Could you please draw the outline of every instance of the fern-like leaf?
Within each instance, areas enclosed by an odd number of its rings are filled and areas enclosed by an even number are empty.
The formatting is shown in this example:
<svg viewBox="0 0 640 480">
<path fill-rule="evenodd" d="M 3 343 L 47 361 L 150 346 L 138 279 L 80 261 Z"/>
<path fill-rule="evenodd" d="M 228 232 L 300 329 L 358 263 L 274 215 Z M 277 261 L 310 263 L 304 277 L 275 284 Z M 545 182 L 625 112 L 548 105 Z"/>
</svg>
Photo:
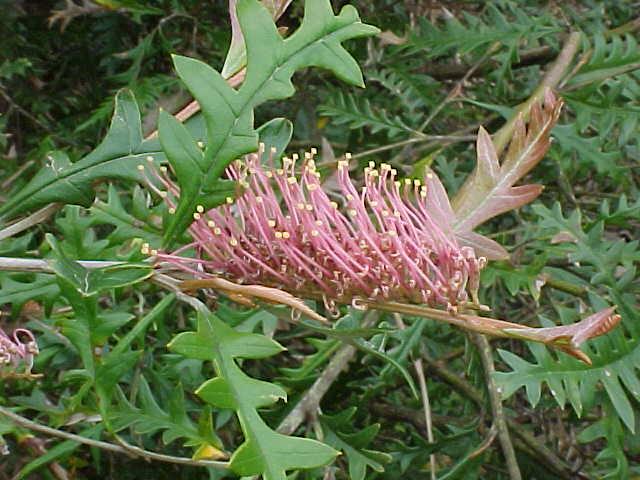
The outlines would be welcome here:
<svg viewBox="0 0 640 480">
<path fill-rule="evenodd" d="M 367 127 L 373 134 L 384 131 L 390 139 L 403 134 L 413 134 L 417 133 L 398 116 L 393 117 L 384 110 L 373 107 L 368 99 L 359 100 L 353 95 L 337 92 L 327 103 L 320 106 L 319 111 L 322 115 L 333 118 L 333 122 L 338 125 L 347 125 L 353 129 Z"/>
</svg>

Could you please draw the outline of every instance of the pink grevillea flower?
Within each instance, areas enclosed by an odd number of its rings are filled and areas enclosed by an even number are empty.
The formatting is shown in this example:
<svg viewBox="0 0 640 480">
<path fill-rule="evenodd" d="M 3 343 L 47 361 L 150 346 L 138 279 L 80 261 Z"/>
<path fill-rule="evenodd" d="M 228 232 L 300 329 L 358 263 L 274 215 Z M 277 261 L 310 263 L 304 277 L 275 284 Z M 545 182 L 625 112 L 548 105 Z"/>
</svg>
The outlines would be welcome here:
<svg viewBox="0 0 640 480">
<path fill-rule="evenodd" d="M 238 283 L 257 284 L 278 288 L 300 296 L 322 297 L 330 304 L 334 301 L 348 303 L 358 299 L 418 303 L 452 310 L 468 302 L 469 294 L 476 304 L 479 274 L 487 259 L 476 257 L 473 249 L 458 245 L 450 224 L 453 214 L 446 192 L 436 175 L 428 171 L 423 180 L 398 178 L 396 170 L 384 163 L 377 169 L 372 162 L 364 171 L 363 184 L 357 188 L 349 174 L 349 155 L 338 163 L 336 193 L 324 189 L 314 161 L 315 148 L 299 163 L 297 155 L 282 158 L 282 165 L 276 166 L 272 153 L 265 159 L 263 145 L 258 152 L 236 162 L 227 169 L 227 176 L 243 186 L 243 191 L 235 201 L 229 198 L 226 205 L 207 211 L 201 206 L 195 206 L 194 221 L 190 227 L 193 243 L 173 253 L 151 251 L 146 244 L 142 252 L 156 254 L 158 260 L 168 262 L 201 278 L 216 274 Z M 168 202 L 171 214 L 180 190 L 168 177 L 166 168 L 161 168 L 150 181 L 150 186 Z M 192 246 L 198 252 L 197 258 L 188 258 L 180 254 Z"/>
<path fill-rule="evenodd" d="M 39 352 L 37 344 L 33 335 L 29 330 L 20 328 L 13 331 L 12 336 L 10 336 L 0 329 L 0 374 L 4 366 L 11 365 L 15 370 L 23 363 L 26 367 L 25 372 L 29 374 L 33 365 L 34 356 Z"/>
</svg>

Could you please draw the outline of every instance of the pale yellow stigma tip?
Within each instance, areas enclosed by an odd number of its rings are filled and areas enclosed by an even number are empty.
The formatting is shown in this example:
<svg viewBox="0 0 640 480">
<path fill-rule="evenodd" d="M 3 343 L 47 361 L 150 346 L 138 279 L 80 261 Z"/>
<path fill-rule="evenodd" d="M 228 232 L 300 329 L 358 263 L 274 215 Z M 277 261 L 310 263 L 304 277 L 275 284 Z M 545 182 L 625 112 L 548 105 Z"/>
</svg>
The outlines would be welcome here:
<svg viewBox="0 0 640 480">
<path fill-rule="evenodd" d="M 199 220 L 201 217 L 200 213 L 196 212 L 193 213 L 193 217 L 195 220 Z"/>
<path fill-rule="evenodd" d="M 172 207 L 171 207 L 168 209 L 168 213 L 172 215 L 176 213 L 176 209 Z"/>
<path fill-rule="evenodd" d="M 318 226 L 322 226 L 323 224 L 324 223 L 320 220 L 316 220 L 315 223 Z"/>
<path fill-rule="evenodd" d="M 160 191 L 159 194 L 161 198 L 166 198 L 168 194 L 164 191 Z"/>
<path fill-rule="evenodd" d="M 203 149 L 205 145 L 204 146 L 204 142 L 200 141 L 199 142 L 198 140 L 197 145 L 200 149 Z"/>
<path fill-rule="evenodd" d="M 311 236 L 315 237 L 319 235 L 319 232 L 318 231 L 314 229 L 314 230 L 311 231 Z"/>
<path fill-rule="evenodd" d="M 375 168 L 375 162 L 371 161 L 368 164 L 370 168 L 373 168 L 371 169 Z"/>
<path fill-rule="evenodd" d="M 350 216 L 355 216 L 357 215 L 357 211 L 354 209 L 350 209 L 348 212 Z"/>
<path fill-rule="evenodd" d="M 151 255 L 154 256 L 158 255 L 158 250 L 154 249 L 153 248 L 150 252 Z"/>
<path fill-rule="evenodd" d="M 400 187 L 401 186 L 401 182 L 399 181 L 395 181 L 394 184 L 396 187 Z"/>
<path fill-rule="evenodd" d="M 162 166 L 161 165 L 160 170 L 162 173 L 166 173 L 167 172 L 167 168 L 166 166 Z"/>
<path fill-rule="evenodd" d="M 279 175 L 283 175 L 284 174 L 284 170 L 282 169 L 276 169 L 276 173 Z"/>
<path fill-rule="evenodd" d="M 277 152 L 277 148 L 273 146 L 270 148 L 270 152 L 273 154 L 275 154 Z"/>
<path fill-rule="evenodd" d="M 268 178 L 272 178 L 273 177 L 273 173 L 270 171 L 266 171 L 265 174 Z"/>
<path fill-rule="evenodd" d="M 283 236 L 282 232 L 278 231 L 275 232 L 275 237 L 279 239 L 281 239 Z"/>
<path fill-rule="evenodd" d="M 312 154 L 309 152 L 304 152 L 304 158 L 308 160 L 312 157 Z"/>
<path fill-rule="evenodd" d="M 306 210 L 309 211 L 313 211 L 313 206 L 311 204 L 307 204 L 306 206 Z"/>
<path fill-rule="evenodd" d="M 268 220 L 268 226 L 272 228 L 276 226 L 276 222 L 273 220 Z"/>
<path fill-rule="evenodd" d="M 310 149 L 311 153 L 311 154 L 316 155 L 318 153 L 317 148 L 313 147 Z"/>
<path fill-rule="evenodd" d="M 230 245 L 235 246 L 239 245 L 238 244 L 238 241 L 236 239 L 232 238 L 229 241 Z"/>
<path fill-rule="evenodd" d="M 433 178 L 433 174 L 429 172 L 429 173 L 426 174 L 426 176 L 428 179 L 432 179 Z"/>
<path fill-rule="evenodd" d="M 398 232 L 391 230 L 389 232 L 388 230 L 388 235 L 392 237 L 396 236 Z"/>
<path fill-rule="evenodd" d="M 263 201 L 262 197 L 258 196 L 255 199 L 257 203 L 263 203 Z"/>
<path fill-rule="evenodd" d="M 295 177 L 291 176 L 293 177 L 288 177 L 287 182 L 290 184 L 295 184 L 297 181 L 296 177 Z"/>
<path fill-rule="evenodd" d="M 421 181 L 418 179 L 414 179 L 413 184 L 415 185 L 413 186 L 419 187 L 421 185 Z"/>
<path fill-rule="evenodd" d="M 143 249 L 149 249 L 150 246 L 149 243 L 143 243 L 142 246 Z"/>
<path fill-rule="evenodd" d="M 259 145 L 259 149 L 264 151 L 265 147 L 265 144 L 262 142 L 260 142 Z"/>
<path fill-rule="evenodd" d="M 144 171 L 145 168 L 144 165 L 141 164 L 137 166 L 137 169 L 140 171 Z"/>
<path fill-rule="evenodd" d="M 299 159 L 299 155 L 297 153 L 293 153 L 292 155 L 292 159 L 295 161 Z"/>
<path fill-rule="evenodd" d="M 345 159 L 349 160 L 350 159 L 352 158 L 352 154 L 350 152 L 346 152 L 345 155 Z"/>
<path fill-rule="evenodd" d="M 339 208 L 338 207 L 338 204 L 335 202 L 330 202 L 331 207 L 335 209 Z"/>
<path fill-rule="evenodd" d="M 282 232 L 282 238 L 285 239 L 289 239 L 290 237 L 290 233 L 286 231 Z"/>
<path fill-rule="evenodd" d="M 214 228 L 214 234 L 216 235 L 220 235 L 221 233 L 221 229 L 219 227 L 215 227 L 217 228 Z"/>
<path fill-rule="evenodd" d="M 231 197 L 226 197 L 226 203 L 228 204 L 232 204 L 233 202 L 233 198 Z"/>
<path fill-rule="evenodd" d="M 147 156 L 146 159 L 147 162 L 152 162 L 154 161 L 154 157 L 152 156 Z"/>
<path fill-rule="evenodd" d="M 304 203 L 299 203 L 298 202 L 297 207 L 299 210 L 304 210 L 305 207 Z"/>
<path fill-rule="evenodd" d="M 215 228 L 216 225 L 214 221 L 213 220 L 209 220 L 207 223 L 207 225 L 211 228 Z"/>
<path fill-rule="evenodd" d="M 405 186 L 406 185 L 410 185 L 412 184 L 412 180 L 408 178 L 404 179 Z"/>
<path fill-rule="evenodd" d="M 201 205 L 197 205 L 196 210 L 199 213 L 204 213 L 205 210 L 203 206 Z"/>
</svg>

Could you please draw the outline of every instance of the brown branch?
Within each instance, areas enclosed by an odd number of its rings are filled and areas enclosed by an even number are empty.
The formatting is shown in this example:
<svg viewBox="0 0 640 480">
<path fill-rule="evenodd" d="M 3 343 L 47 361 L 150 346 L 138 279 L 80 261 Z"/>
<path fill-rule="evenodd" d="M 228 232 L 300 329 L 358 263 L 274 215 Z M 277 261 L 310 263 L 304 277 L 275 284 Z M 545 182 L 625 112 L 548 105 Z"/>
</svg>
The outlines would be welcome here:
<svg viewBox="0 0 640 480">
<path fill-rule="evenodd" d="M 348 368 L 348 364 L 354 357 L 356 353 L 356 348 L 352 345 L 344 345 L 338 349 L 325 369 L 296 405 L 280 424 L 277 429 L 278 432 L 287 435 L 291 435 L 308 416 L 314 416 L 318 410 L 321 400 L 342 372 Z M 377 320 L 378 316 L 376 312 L 368 312 L 362 321 L 362 325 L 366 326 L 374 324 Z"/>
<path fill-rule="evenodd" d="M 494 380 L 495 368 L 492 350 L 487 338 L 483 335 L 471 332 L 470 336 L 475 345 L 480 356 L 485 376 L 485 383 L 489 397 L 492 413 L 506 464 L 509 474 L 510 480 L 521 480 L 522 476 L 517 461 L 514 448 L 509 433 L 502 403 L 501 395 Z"/>
<path fill-rule="evenodd" d="M 506 417 L 506 421 L 511 432 L 524 446 L 540 459 L 540 463 L 564 479 L 569 480 L 582 477 L 579 472 L 575 472 L 561 459 L 518 423 L 512 419 Z M 464 397 L 469 399 L 480 408 L 484 408 L 484 401 L 482 393 L 466 380 L 448 368 L 443 362 L 435 360 L 423 352 L 422 357 L 425 362 L 428 372 L 442 380 L 453 388 L 457 392 Z"/>
<path fill-rule="evenodd" d="M 29 434 L 22 438 L 19 443 L 28 449 L 31 454 L 39 457 L 47 454 L 47 450 L 42 439 L 41 439 Z M 59 480 L 69 480 L 70 478 L 68 471 L 56 461 L 52 461 L 47 466 L 53 476 Z"/>
<path fill-rule="evenodd" d="M 467 63 L 427 63 L 418 70 L 418 72 L 426 74 L 437 80 L 455 80 L 466 76 L 473 65 Z M 554 57 L 554 51 L 552 47 L 548 46 L 542 46 L 523 51 L 519 53 L 519 61 L 512 64 L 512 68 L 520 68 L 532 65 L 546 63 Z M 496 61 L 492 61 L 487 65 L 471 72 L 467 77 L 470 78 L 485 75 L 486 73 L 496 69 L 500 64 Z"/>
<path fill-rule="evenodd" d="M 429 444 L 434 444 L 434 439 L 432 423 L 432 414 L 426 379 L 423 366 L 422 359 L 418 357 L 413 363 L 417 378 L 419 384 L 427 434 L 427 439 Z M 436 458 L 434 452 L 429 455 L 430 461 L 430 472 L 432 480 L 436 480 Z M 404 330 L 406 327 L 400 314 L 394 312 L 394 318 L 399 329 Z"/>
<path fill-rule="evenodd" d="M 30 215 L 0 230 L 0 240 L 4 240 L 47 220 L 50 217 L 62 207 L 62 205 L 58 203 L 51 203 Z"/>
</svg>

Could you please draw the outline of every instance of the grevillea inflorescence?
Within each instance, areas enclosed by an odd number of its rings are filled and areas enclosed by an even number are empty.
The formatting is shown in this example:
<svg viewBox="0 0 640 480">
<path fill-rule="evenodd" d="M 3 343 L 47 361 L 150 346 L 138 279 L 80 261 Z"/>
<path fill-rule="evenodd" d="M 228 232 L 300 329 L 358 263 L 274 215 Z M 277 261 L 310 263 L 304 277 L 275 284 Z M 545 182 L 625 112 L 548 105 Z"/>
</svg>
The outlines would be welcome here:
<svg viewBox="0 0 640 480">
<path fill-rule="evenodd" d="M 17 371 L 21 364 L 23 364 L 25 373 L 30 374 L 33 363 L 34 356 L 38 354 L 39 350 L 35 339 L 32 333 L 26 329 L 20 328 L 14 330 L 11 337 L 0 328 L 0 374 L 5 366 L 11 365 L 13 372 Z"/>
<path fill-rule="evenodd" d="M 354 299 L 416 303 L 452 310 L 469 302 L 469 295 L 476 304 L 480 270 L 487 261 L 483 257 L 477 258 L 472 248 L 459 246 L 450 223 L 453 215 L 446 192 L 435 174 L 428 170 L 423 179 L 399 179 L 397 171 L 388 164 L 381 164 L 378 169 L 372 162 L 365 169 L 361 187 L 355 185 L 349 174 L 349 154 L 337 164 L 335 192 L 324 188 L 314 158 L 316 150 L 306 153 L 301 162 L 297 155 L 284 157 L 278 166 L 272 151 L 266 156 L 262 144 L 260 150 L 229 166 L 226 174 L 243 188 L 235 201 L 229 197 L 226 204 L 208 211 L 196 204 L 190 231 L 193 243 L 175 252 L 157 252 L 145 244 L 143 251 L 191 273 L 198 279 L 217 274 L 238 283 L 257 284 L 278 288 L 300 296 L 321 296 L 330 302 L 350 302 Z M 180 192 L 164 166 L 157 172 L 150 163 L 149 185 L 168 203 L 169 212 L 173 213 Z M 196 258 L 181 255 L 188 248 L 195 248 Z"/>
</svg>

